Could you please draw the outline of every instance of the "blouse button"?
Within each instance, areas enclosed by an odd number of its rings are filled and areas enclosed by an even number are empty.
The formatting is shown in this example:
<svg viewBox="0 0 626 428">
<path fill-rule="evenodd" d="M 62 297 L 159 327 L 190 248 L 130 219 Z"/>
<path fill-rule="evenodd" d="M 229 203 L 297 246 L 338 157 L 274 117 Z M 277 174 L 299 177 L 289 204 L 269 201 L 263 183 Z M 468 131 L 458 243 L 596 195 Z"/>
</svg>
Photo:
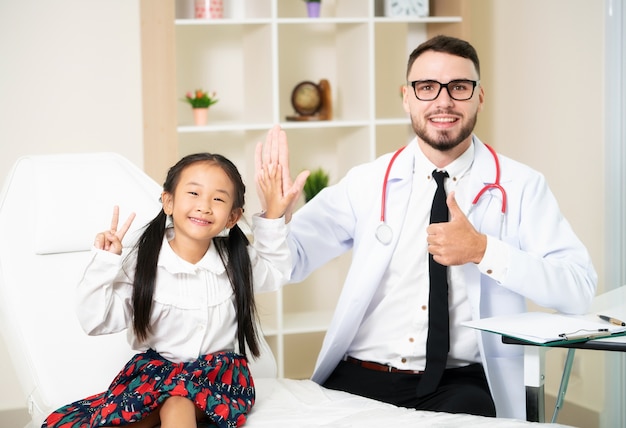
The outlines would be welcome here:
<svg viewBox="0 0 626 428">
<path fill-rule="evenodd" d="M 409 342 L 413 343 L 414 342 L 414 338 L 412 337 L 410 337 L 409 340 Z"/>
<path fill-rule="evenodd" d="M 493 270 L 491 269 L 489 269 L 485 272 L 490 275 L 493 273 Z"/>
<path fill-rule="evenodd" d="M 426 305 L 422 305 L 421 308 L 422 310 L 426 310 L 427 308 L 427 306 Z"/>
<path fill-rule="evenodd" d="M 402 358 L 401 361 L 402 363 L 406 363 L 406 358 Z"/>
</svg>

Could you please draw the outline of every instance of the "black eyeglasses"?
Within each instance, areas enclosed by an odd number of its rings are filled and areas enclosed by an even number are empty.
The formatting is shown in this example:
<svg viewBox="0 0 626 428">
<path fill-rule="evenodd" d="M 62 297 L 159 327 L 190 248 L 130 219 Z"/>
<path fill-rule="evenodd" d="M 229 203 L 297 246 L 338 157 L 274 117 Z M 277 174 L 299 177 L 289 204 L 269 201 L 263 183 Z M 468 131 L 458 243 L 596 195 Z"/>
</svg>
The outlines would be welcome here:
<svg viewBox="0 0 626 428">
<path fill-rule="evenodd" d="M 449 95 L 453 100 L 460 101 L 469 100 L 473 95 L 475 87 L 478 85 L 479 81 L 461 79 L 457 80 L 453 80 L 445 84 L 434 80 L 419 80 L 410 82 L 411 85 L 417 98 L 422 101 L 430 101 L 434 100 L 440 95 L 442 88 L 445 87 Z"/>
</svg>

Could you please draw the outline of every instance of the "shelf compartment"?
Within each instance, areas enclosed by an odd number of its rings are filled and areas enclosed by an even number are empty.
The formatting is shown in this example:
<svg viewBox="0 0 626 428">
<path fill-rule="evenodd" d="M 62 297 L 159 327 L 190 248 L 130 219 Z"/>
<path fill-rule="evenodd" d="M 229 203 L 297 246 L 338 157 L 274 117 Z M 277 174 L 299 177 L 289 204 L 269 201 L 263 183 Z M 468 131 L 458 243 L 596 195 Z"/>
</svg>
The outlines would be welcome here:
<svg viewBox="0 0 626 428">
<path fill-rule="evenodd" d="M 369 51 L 364 40 L 368 40 L 368 24 L 312 23 L 304 25 L 282 24 L 278 25 L 279 91 L 279 112 L 281 121 L 294 114 L 291 102 L 291 92 L 298 82 L 308 80 L 317 83 L 322 79 L 327 79 L 330 83 L 333 113 L 333 118 L 339 120 L 368 120 L 370 115 L 369 107 L 370 99 L 369 84 L 370 80 L 369 63 Z"/>
<path fill-rule="evenodd" d="M 271 25 L 203 25 L 201 26 L 176 26 L 176 41 L 177 79 L 176 92 L 180 99 L 184 98 L 185 93 L 200 88 L 210 92 L 216 91 L 219 102 L 211 107 L 209 113 L 209 124 L 258 123 L 272 123 L 273 88 L 272 83 L 272 55 L 267 50 L 267 46 L 271 44 Z M 179 126 L 192 125 L 191 107 L 184 102 L 178 102 L 177 118 Z"/>
</svg>

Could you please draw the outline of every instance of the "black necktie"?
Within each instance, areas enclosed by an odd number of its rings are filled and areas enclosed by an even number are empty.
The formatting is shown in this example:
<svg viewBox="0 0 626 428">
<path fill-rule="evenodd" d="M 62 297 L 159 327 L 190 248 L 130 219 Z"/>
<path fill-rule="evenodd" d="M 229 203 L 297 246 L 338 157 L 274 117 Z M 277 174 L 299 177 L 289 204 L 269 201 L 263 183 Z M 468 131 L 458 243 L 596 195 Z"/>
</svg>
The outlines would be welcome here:
<svg viewBox="0 0 626 428">
<path fill-rule="evenodd" d="M 448 301 L 447 267 L 440 264 L 433 260 L 433 256 L 429 254 L 429 275 L 430 281 L 429 304 L 429 326 L 427 338 L 425 371 L 421 378 L 417 388 L 417 397 L 422 397 L 435 391 L 438 385 L 446 365 L 449 348 L 449 324 Z M 430 223 L 448 222 L 449 214 L 446 202 L 446 194 L 444 186 L 444 177 L 448 177 L 448 173 L 434 170 L 432 174 L 437 184 L 437 189 L 434 196 L 431 210 Z"/>
</svg>

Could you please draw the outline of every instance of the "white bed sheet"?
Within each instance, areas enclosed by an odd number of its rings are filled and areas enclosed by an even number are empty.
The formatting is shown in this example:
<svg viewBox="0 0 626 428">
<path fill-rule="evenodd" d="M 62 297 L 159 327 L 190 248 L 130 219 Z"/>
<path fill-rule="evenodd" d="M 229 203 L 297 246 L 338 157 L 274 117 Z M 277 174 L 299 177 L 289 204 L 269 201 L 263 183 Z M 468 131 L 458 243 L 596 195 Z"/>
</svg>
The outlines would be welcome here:
<svg viewBox="0 0 626 428">
<path fill-rule="evenodd" d="M 310 380 L 297 380 L 289 379 L 261 378 L 255 380 L 257 394 L 256 403 L 248 417 L 245 428 L 300 428 L 323 427 L 327 428 L 372 427 L 453 427 L 510 428 L 538 426 L 565 427 L 559 424 L 542 424 L 503 418 L 489 418 L 464 414 L 453 414 L 436 412 L 418 411 L 399 407 L 343 392 L 326 389 Z"/>
</svg>

